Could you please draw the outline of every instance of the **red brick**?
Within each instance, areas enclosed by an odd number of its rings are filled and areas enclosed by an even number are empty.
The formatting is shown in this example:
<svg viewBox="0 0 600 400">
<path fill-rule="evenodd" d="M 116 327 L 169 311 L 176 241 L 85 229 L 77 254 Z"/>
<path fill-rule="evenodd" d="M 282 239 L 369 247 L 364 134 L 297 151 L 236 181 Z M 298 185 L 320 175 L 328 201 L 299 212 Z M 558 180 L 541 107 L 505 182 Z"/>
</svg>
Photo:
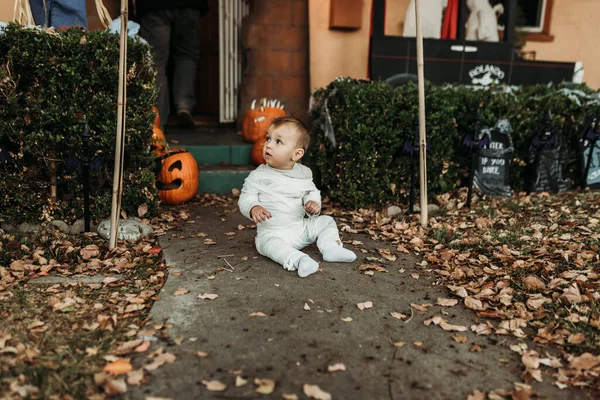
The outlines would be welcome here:
<svg viewBox="0 0 600 400">
<path fill-rule="evenodd" d="M 308 0 L 294 0 L 292 6 L 292 26 L 297 27 L 308 27 Z"/>
<path fill-rule="evenodd" d="M 254 0 L 252 5 L 251 12 L 253 16 L 253 21 L 258 24 L 281 25 L 289 26 L 292 22 L 292 3 L 288 0 Z"/>
<path fill-rule="evenodd" d="M 291 64 L 292 53 L 284 51 L 265 50 L 255 49 L 249 49 L 247 70 L 256 75 L 273 75 L 284 76 L 289 75 L 293 66 Z"/>
<path fill-rule="evenodd" d="M 290 53 L 291 63 L 290 76 L 309 76 L 308 65 L 308 54 L 307 50 L 302 52 L 296 52 Z"/>
<path fill-rule="evenodd" d="M 273 96 L 283 101 L 298 101 L 306 96 L 308 92 L 308 81 L 307 77 L 284 77 L 280 78 L 274 78 Z"/>
<path fill-rule="evenodd" d="M 287 28 L 279 28 L 276 33 L 276 39 L 272 41 L 272 49 L 292 51 L 308 51 L 308 30 L 304 28 L 285 27 Z"/>
<path fill-rule="evenodd" d="M 284 104 L 286 109 L 288 113 L 301 120 L 306 124 L 308 123 L 308 102 L 288 102 Z"/>
<path fill-rule="evenodd" d="M 247 24 L 243 24 L 242 41 L 243 45 L 248 48 L 262 48 L 271 49 L 270 44 L 272 40 L 278 32 L 275 32 L 277 29 L 269 25 L 261 25 L 253 23 L 249 23 Z"/>
<path fill-rule="evenodd" d="M 241 86 L 240 96 L 242 105 L 248 105 L 255 99 L 259 99 L 263 97 L 271 98 L 274 94 L 274 83 L 273 78 L 253 75 L 245 76 Z"/>
</svg>

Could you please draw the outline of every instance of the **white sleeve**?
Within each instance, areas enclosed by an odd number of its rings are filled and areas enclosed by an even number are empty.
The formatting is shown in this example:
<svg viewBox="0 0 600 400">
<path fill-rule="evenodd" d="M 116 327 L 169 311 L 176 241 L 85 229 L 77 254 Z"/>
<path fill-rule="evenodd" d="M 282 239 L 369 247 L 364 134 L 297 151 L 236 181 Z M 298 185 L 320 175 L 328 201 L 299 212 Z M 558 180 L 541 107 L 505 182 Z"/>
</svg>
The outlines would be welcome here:
<svg viewBox="0 0 600 400">
<path fill-rule="evenodd" d="M 251 180 L 252 172 L 245 180 L 241 192 L 240 197 L 238 201 L 238 206 L 241 213 L 247 218 L 251 219 L 250 212 L 253 207 L 260 204 L 258 197 L 258 190 L 251 184 Z"/>
<path fill-rule="evenodd" d="M 303 204 L 305 204 L 309 201 L 313 201 L 316 202 L 320 207 L 321 205 L 321 197 L 320 192 L 316 187 L 313 181 L 312 187 L 303 197 Z M 312 182 L 312 172 L 309 168 L 305 167 L 307 171 L 308 176 L 311 180 Z"/>
</svg>

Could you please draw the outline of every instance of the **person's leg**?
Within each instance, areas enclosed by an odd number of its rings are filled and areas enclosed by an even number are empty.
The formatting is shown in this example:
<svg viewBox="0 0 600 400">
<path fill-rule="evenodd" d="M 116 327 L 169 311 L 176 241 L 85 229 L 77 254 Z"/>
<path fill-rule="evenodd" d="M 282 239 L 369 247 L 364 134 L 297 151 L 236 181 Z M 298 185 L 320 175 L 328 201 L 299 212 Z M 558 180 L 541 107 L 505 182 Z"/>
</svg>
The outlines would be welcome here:
<svg viewBox="0 0 600 400">
<path fill-rule="evenodd" d="M 80 26 L 86 29 L 88 28 L 87 19 L 86 0 L 52 0 L 52 3 L 49 9 L 50 11 L 50 25 L 54 27 L 65 26 Z"/>
<path fill-rule="evenodd" d="M 195 97 L 195 84 L 197 71 L 197 67 L 200 56 L 200 10 L 194 9 L 181 9 L 176 11 L 176 22 L 174 30 L 174 51 L 173 55 L 175 66 L 173 85 L 173 94 L 175 105 L 182 120 L 188 127 L 193 127 L 193 121 L 191 118 L 191 111 L 196 102 Z"/>
<path fill-rule="evenodd" d="M 30 0 L 30 6 L 34 20 L 36 25 L 41 26 L 47 26 L 49 21 L 47 19 L 47 11 L 51 5 L 52 0 Z"/>
<path fill-rule="evenodd" d="M 318 263 L 310 258 L 309 256 L 295 248 L 295 247 L 278 236 L 270 235 L 263 235 L 257 237 L 255 242 L 257 250 L 260 254 L 271 259 L 280 264 L 287 270 L 297 270 L 299 277 L 305 277 L 312 274 L 318 270 Z"/>
<path fill-rule="evenodd" d="M 169 57 L 171 33 L 172 12 L 163 11 L 145 13 L 139 18 L 140 29 L 139 34 L 143 38 L 150 44 L 154 51 L 155 57 L 154 59 L 157 72 L 156 85 L 159 89 L 157 102 L 157 106 L 159 113 L 161 128 L 162 131 L 167 122 L 170 109 L 169 90 L 167 75 L 166 70 Z"/>
<path fill-rule="evenodd" d="M 306 223 L 307 229 L 308 239 L 314 241 L 316 238 L 317 246 L 323 256 L 323 260 L 329 262 L 353 262 L 356 258 L 355 253 L 347 249 L 343 248 L 342 243 L 339 236 L 339 232 L 336 224 L 333 218 L 329 216 L 319 216 L 308 219 Z"/>
</svg>

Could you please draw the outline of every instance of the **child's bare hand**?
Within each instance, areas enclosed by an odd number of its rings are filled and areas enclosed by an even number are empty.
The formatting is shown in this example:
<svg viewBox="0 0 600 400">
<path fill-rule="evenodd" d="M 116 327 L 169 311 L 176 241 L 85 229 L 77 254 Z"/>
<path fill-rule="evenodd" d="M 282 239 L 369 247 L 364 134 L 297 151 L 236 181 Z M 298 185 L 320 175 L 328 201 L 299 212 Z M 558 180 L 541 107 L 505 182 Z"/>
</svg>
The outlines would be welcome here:
<svg viewBox="0 0 600 400">
<path fill-rule="evenodd" d="M 319 213 L 321 208 L 319 204 L 312 200 L 305 203 L 304 208 L 307 212 L 313 215 L 315 215 Z"/>
<path fill-rule="evenodd" d="M 255 206 L 250 210 L 250 214 L 252 219 L 255 223 L 263 222 L 272 217 L 271 213 L 268 211 L 263 207 L 259 205 L 256 206 Z"/>
</svg>

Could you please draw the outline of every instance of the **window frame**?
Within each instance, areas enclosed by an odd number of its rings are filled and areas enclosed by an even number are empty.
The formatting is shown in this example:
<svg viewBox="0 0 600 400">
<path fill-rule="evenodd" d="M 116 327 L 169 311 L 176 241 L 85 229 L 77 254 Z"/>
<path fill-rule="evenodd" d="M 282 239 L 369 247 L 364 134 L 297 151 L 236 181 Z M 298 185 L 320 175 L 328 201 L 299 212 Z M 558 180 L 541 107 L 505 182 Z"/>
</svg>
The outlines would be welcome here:
<svg viewBox="0 0 600 400">
<path fill-rule="evenodd" d="M 517 26 L 516 28 L 525 41 L 530 41 L 549 42 L 554 40 L 554 36 L 550 34 L 550 28 L 553 8 L 554 4 L 554 0 L 543 0 L 542 16 L 541 27 L 521 27 Z"/>
</svg>

